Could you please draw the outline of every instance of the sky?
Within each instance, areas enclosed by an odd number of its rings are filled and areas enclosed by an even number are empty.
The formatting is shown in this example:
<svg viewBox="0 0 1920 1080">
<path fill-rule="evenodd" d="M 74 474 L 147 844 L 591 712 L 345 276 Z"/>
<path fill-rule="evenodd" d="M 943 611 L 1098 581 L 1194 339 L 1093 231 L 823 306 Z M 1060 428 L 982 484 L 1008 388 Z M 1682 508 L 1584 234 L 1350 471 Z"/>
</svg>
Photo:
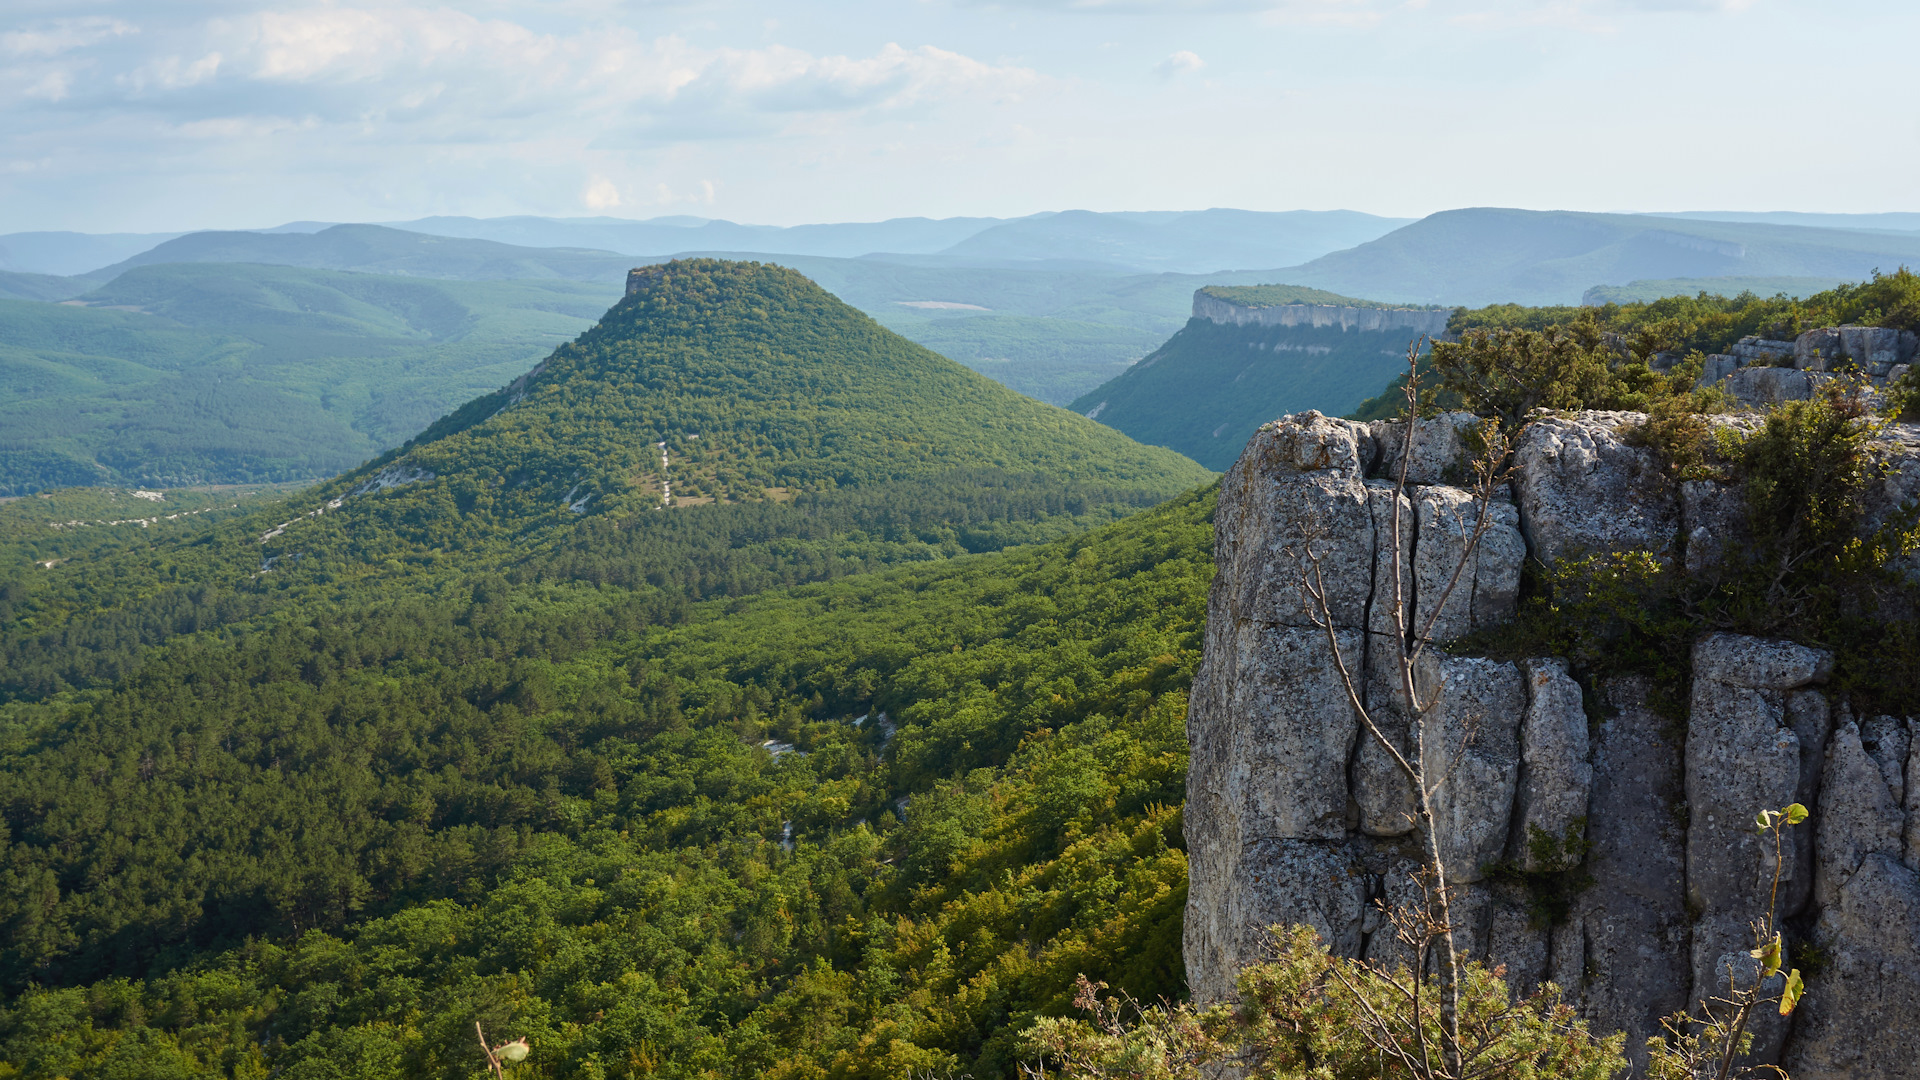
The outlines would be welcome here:
<svg viewBox="0 0 1920 1080">
<path fill-rule="evenodd" d="M 0 3 L 0 233 L 53 228 L 97 232 L 266 227 L 291 220 L 394 221 L 435 214 L 651 217 L 678 213 L 776 225 L 913 216 L 1014 216 L 1047 210 L 1350 209 L 1406 217 L 1464 205 L 1615 211 L 1713 210 L 1920 211 L 1920 90 L 1911 45 L 1920 38 L 1920 3 L 1909 0 L 521 0 L 249 2 L 242 0 L 5 0 Z"/>
</svg>

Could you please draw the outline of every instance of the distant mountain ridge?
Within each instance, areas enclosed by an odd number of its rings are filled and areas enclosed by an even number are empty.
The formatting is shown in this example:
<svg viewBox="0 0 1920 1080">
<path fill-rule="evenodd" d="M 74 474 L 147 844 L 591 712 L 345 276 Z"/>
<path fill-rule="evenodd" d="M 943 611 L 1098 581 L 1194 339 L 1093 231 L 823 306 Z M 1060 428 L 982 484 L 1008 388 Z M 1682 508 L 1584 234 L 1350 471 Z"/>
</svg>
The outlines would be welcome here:
<svg viewBox="0 0 1920 1080">
<path fill-rule="evenodd" d="M 618 296 L 617 289 L 557 279 L 530 282 L 452 281 L 257 264 L 183 263 L 136 267 L 97 289 L 61 304 L 0 299 L 0 495 L 82 483 L 162 485 L 308 480 L 343 472 L 398 444 L 453 407 L 516 376 L 592 323 Z"/>
<path fill-rule="evenodd" d="M 1920 264 L 1920 234 L 1579 212 L 1475 208 L 1439 212 L 1383 237 L 1285 270 L 1283 281 L 1381 300 L 1471 306 L 1510 302 L 1534 305 L 1575 304 L 1589 287 L 1641 280 L 1710 277 L 1819 277 L 1858 280 L 1877 270 Z"/>
<path fill-rule="evenodd" d="M 314 233 L 204 232 L 177 237 L 118 263 L 84 275 L 103 283 L 134 267 L 168 263 L 255 263 L 461 280 L 522 280 L 553 278 L 617 283 L 632 259 L 605 250 L 525 248 L 486 240 L 437 237 L 378 226 L 335 225 Z"/>
</svg>

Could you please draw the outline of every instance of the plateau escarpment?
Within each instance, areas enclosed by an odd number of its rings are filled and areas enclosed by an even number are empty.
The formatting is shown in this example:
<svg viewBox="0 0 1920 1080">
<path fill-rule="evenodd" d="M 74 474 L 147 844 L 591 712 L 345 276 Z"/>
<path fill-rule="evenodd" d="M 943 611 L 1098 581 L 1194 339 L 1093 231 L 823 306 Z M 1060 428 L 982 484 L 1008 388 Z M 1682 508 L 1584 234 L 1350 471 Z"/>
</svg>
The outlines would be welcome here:
<svg viewBox="0 0 1920 1080">
<path fill-rule="evenodd" d="M 1362 305 L 1353 301 L 1310 303 L 1259 303 L 1263 287 L 1208 287 L 1195 292 L 1192 316 L 1225 325 L 1338 327 L 1343 330 L 1380 331 L 1401 329 L 1437 337 L 1443 334 L 1453 309 Z"/>
<path fill-rule="evenodd" d="M 1784 855 L 1779 911 L 1809 977 L 1801 1011 L 1755 1024 L 1754 1061 L 1784 1063 L 1798 1079 L 1908 1077 L 1920 1024 L 1920 732 L 1847 692 L 1830 650 L 1703 627 L 1661 675 L 1578 656 L 1422 652 L 1415 681 L 1439 700 L 1418 722 L 1437 791 L 1435 836 L 1456 894 L 1453 925 L 1465 955 L 1505 969 L 1520 992 L 1551 980 L 1600 1031 L 1623 1031 L 1636 1063 L 1663 1017 L 1694 1005 L 1752 966 L 1749 922 L 1763 912 L 1775 860 L 1753 831 L 1755 811 L 1800 801 L 1813 812 Z M 1510 624 L 1520 606 L 1522 566 L 1622 555 L 1662 568 L 1704 569 L 1751 541 L 1746 487 L 1720 479 L 1676 482 L 1632 413 L 1587 412 L 1537 417 L 1516 436 L 1510 485 L 1495 490 L 1485 539 L 1465 558 L 1476 495 L 1452 484 L 1476 419 L 1449 413 L 1408 434 L 1404 422 L 1355 423 L 1303 412 L 1261 427 L 1222 483 L 1204 654 L 1189 712 L 1187 973 L 1197 999 L 1227 996 L 1238 968 L 1261 958 L 1268 926 L 1308 922 L 1336 952 L 1391 962 L 1398 946 L 1376 903 L 1405 904 L 1422 861 L 1414 838 L 1413 794 L 1350 707 L 1319 610 L 1303 603 L 1301 552 L 1312 550 L 1325 577 L 1325 616 L 1367 708 L 1409 749 L 1410 712 L 1396 679 L 1394 536 L 1413 624 L 1443 643 Z M 1920 431 L 1896 426 L 1866 445 L 1874 466 L 1861 508 L 1868 528 L 1892 521 L 1920 495 Z"/>
<path fill-rule="evenodd" d="M 1254 430 L 1274 415 L 1310 408 L 1337 413 L 1351 409 L 1403 367 L 1408 345 L 1418 338 L 1443 336 L 1452 309 L 1389 306 L 1296 286 L 1203 287 L 1193 295 L 1193 317 L 1174 337 L 1116 378 L 1076 400 L 1071 408 L 1147 443 L 1171 447 L 1217 470 L 1228 467 Z"/>
</svg>

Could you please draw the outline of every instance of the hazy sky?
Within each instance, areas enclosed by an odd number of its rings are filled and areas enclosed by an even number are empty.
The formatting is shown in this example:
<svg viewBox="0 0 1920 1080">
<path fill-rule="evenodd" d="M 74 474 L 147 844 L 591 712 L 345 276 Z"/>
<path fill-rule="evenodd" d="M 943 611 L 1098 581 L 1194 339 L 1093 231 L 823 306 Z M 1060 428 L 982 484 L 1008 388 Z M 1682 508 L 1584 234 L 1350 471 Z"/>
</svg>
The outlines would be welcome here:
<svg viewBox="0 0 1920 1080">
<path fill-rule="evenodd" d="M 1914 58 L 1920 18 L 1916 0 L 642 0 L 473 0 L 449 3 L 7 0 L 0 2 L 0 232 L 60 228 L 99 232 L 266 226 L 293 219 L 394 220 L 431 214 L 698 215 L 777 224 L 925 215 L 1017 215 L 1046 209 L 1345 208 L 1408 216 L 1466 204 L 1601 210 L 1784 209 L 1831 211 L 1920 210 L 1920 82 Z"/>
</svg>

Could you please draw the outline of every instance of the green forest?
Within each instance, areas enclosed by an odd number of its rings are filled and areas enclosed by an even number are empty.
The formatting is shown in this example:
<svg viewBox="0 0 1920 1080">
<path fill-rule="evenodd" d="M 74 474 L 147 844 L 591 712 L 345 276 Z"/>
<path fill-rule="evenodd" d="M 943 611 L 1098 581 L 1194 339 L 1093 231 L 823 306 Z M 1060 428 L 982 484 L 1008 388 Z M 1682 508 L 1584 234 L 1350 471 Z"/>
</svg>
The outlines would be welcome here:
<svg viewBox="0 0 1920 1080">
<path fill-rule="evenodd" d="M 1448 323 L 1449 336 L 1504 333 L 1554 336 L 1585 350 L 1626 351 L 1642 359 L 1663 351 L 1680 358 L 1719 353 L 1748 335 L 1789 342 L 1807 329 L 1850 324 L 1920 329 L 1920 276 L 1903 266 L 1895 271 L 1800 297 L 1781 292 L 1766 297 L 1747 290 L 1731 296 L 1707 292 L 1591 306 L 1527 306 L 1509 303 L 1456 311 Z M 1393 415 L 1404 404 L 1404 376 L 1347 414 L 1358 419 L 1379 419 Z"/>
<path fill-rule="evenodd" d="M 1168 446 L 1216 470 L 1227 470 L 1259 426 L 1275 417 L 1310 408 L 1337 415 L 1357 406 L 1364 396 L 1404 368 L 1410 330 L 1371 331 L 1338 327 L 1227 325 L 1195 317 L 1166 343 L 1111 382 L 1080 396 L 1071 407 L 1148 444 Z"/>
<path fill-rule="evenodd" d="M 65 304 L 0 299 L 0 496 L 74 484 L 152 484 L 257 483 L 315 479 L 344 471 L 403 441 L 449 409 L 520 374 L 557 345 L 589 326 L 618 295 L 608 286 L 564 281 L 434 281 L 293 267 L 188 263 L 137 267 Z"/>
<path fill-rule="evenodd" d="M 1184 693 L 1196 661 L 1210 551 L 1208 471 L 1002 387 L 886 331 L 787 269 L 707 260 L 675 264 L 531 375 L 455 411 L 388 457 L 318 487 L 152 492 L 77 489 L 0 504 L 0 671 L 1 977 L 0 1076 L 471 1076 L 481 1064 L 471 1026 L 535 1042 L 525 1076 L 1010 1074 L 1028 1017 L 1069 1009 L 1073 976 L 1091 969 L 1146 994 L 1178 994 Z"/>
<path fill-rule="evenodd" d="M 481 578 L 420 596 L 362 598 L 222 644 L 191 634 L 160 649 L 108 694 L 58 696 L 12 710 L 0 790 L 9 832 L 3 896 L 9 1005 L 0 1017 L 0 1055 L 22 1076 L 473 1076 L 472 1024 L 534 1041 L 530 1076 L 903 1076 L 915 1069 L 1011 1076 L 1016 1034 L 1035 1013 L 1067 1011 L 1074 974 L 1087 971 L 1146 996 L 1179 994 L 1185 693 L 1196 659 L 1210 557 L 1209 498 L 1194 495 L 1095 533 L 1041 547 L 689 607 L 666 594 Z"/>
<path fill-rule="evenodd" d="M 1015 1078 L 1037 1018 L 1072 1016 L 1080 975 L 1147 1002 L 1183 997 L 1185 715 L 1211 581 L 1214 478 L 1202 465 L 1024 397 L 897 336 L 789 269 L 691 259 L 669 265 L 533 372 L 456 409 L 383 457 L 326 483 L 151 492 L 90 487 L 0 502 L 0 1078 L 474 1078 L 485 1068 L 473 1028 L 533 1045 L 520 1077 Z M 1810 303 L 1704 298 L 1650 310 L 1463 312 L 1462 326 L 1566 337 L 1568 320 L 1603 319 L 1644 344 L 1702 347 L 1763 319 L 1913 320 L 1913 277 L 1894 274 Z M 1559 407 L 1685 397 L 1606 359 Z M 1641 658 L 1669 653 L 1671 624 L 1594 615 Z M 1915 688 L 1886 678 L 1860 690 L 1907 702 Z M 1786 484 L 1766 503 L 1791 516 L 1804 501 Z M 1799 427 L 1749 453 L 1758 471 Z M 1911 649 L 1886 631 L 1861 647 Z"/>
</svg>

